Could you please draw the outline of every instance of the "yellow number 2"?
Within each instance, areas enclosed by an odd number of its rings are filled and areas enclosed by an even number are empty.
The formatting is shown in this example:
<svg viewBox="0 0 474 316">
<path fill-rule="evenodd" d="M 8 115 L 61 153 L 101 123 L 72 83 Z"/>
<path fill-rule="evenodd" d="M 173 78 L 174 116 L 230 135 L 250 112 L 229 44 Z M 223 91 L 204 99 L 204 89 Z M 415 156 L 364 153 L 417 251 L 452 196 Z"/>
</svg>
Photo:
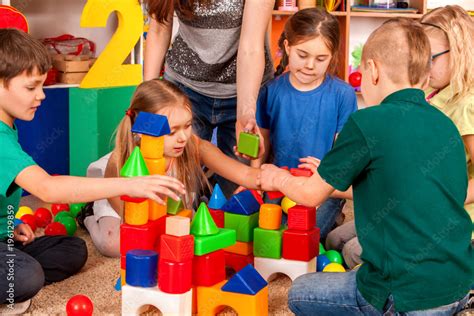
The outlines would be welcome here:
<svg viewBox="0 0 474 316">
<path fill-rule="evenodd" d="M 106 47 L 80 84 L 80 88 L 92 88 L 126 86 L 137 85 L 142 81 L 142 66 L 138 64 L 123 65 L 123 63 L 139 39 L 143 30 L 143 14 L 138 0 L 88 0 L 83 10 L 81 18 L 81 27 L 106 27 L 107 18 L 113 11 L 117 11 L 118 21 L 118 26 L 115 33 Z"/>
</svg>

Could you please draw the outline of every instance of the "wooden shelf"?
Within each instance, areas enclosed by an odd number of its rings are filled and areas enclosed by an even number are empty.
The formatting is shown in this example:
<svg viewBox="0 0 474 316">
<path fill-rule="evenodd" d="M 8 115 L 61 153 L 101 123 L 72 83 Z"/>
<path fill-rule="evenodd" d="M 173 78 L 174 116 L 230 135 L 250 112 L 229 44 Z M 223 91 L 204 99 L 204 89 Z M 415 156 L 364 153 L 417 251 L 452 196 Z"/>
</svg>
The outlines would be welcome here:
<svg viewBox="0 0 474 316">
<path fill-rule="evenodd" d="M 404 13 L 387 13 L 367 12 L 351 12 L 348 14 L 352 17 L 357 17 L 378 18 L 386 18 L 401 17 L 417 19 L 421 18 L 424 14 Z"/>
</svg>

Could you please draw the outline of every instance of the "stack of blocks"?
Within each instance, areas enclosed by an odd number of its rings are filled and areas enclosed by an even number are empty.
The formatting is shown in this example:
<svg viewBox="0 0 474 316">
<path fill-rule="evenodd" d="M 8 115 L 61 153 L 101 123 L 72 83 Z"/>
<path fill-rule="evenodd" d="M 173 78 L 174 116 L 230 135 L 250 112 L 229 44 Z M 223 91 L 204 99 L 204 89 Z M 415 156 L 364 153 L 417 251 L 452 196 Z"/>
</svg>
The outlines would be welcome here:
<svg viewBox="0 0 474 316">
<path fill-rule="evenodd" d="M 263 204 L 260 209 L 259 227 L 254 229 L 254 258 L 255 267 L 266 280 L 269 280 L 278 273 L 284 273 L 293 280 L 299 276 L 308 273 L 316 271 L 316 257 L 319 252 L 319 228 L 316 227 L 316 212 L 315 208 L 296 205 L 288 210 L 288 230 L 281 226 L 282 209 L 279 205 L 271 204 Z M 291 173 L 295 176 L 311 176 L 311 171 L 302 169 L 291 169 Z"/>
<path fill-rule="evenodd" d="M 200 315 L 214 315 L 226 306 L 232 307 L 239 315 L 268 315 L 268 288 L 266 282 L 251 265 L 246 266 L 228 281 L 224 280 L 226 276 L 224 249 L 234 245 L 236 241 L 236 231 L 232 229 L 222 229 L 218 228 L 205 204 L 201 202 L 191 225 L 191 232 L 195 237 L 195 244 L 193 264 L 193 284 L 196 288 L 196 304 L 193 308 L 193 313 Z"/>
<path fill-rule="evenodd" d="M 237 242 L 231 247 L 225 248 L 225 253 L 226 265 L 236 271 L 240 270 L 248 264 L 253 264 L 253 252 L 254 230 L 258 225 L 260 202 L 256 194 L 250 190 L 245 190 L 233 196 L 220 208 L 225 212 L 224 217 L 225 217 L 224 224 L 225 228 L 235 230 Z"/>
</svg>

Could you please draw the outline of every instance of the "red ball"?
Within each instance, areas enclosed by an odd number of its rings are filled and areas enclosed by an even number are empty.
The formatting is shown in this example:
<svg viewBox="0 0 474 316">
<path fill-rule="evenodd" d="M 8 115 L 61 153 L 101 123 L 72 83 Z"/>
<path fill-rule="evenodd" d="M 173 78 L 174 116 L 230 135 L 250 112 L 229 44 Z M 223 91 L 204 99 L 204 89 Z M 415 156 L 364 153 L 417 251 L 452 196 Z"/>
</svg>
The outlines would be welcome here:
<svg viewBox="0 0 474 316">
<path fill-rule="evenodd" d="M 351 73 L 349 77 L 349 83 L 355 88 L 360 87 L 361 83 L 362 76 L 360 72 L 356 71 L 356 72 Z"/>
<path fill-rule="evenodd" d="M 46 227 L 52 220 L 52 215 L 50 211 L 48 209 L 44 208 L 38 208 L 34 213 L 35 218 L 37 227 Z"/>
<path fill-rule="evenodd" d="M 61 211 L 69 211 L 69 205 L 67 204 L 52 204 L 51 209 L 52 214 L 53 212 L 53 216 L 54 216 Z"/>
<path fill-rule="evenodd" d="M 45 235 L 51 236 L 58 235 L 62 235 L 66 236 L 67 235 L 67 231 L 64 225 L 58 222 L 53 222 L 49 224 L 48 224 L 45 229 Z"/>
<path fill-rule="evenodd" d="M 24 223 L 29 225 L 34 232 L 36 229 L 36 219 L 33 215 L 29 214 L 26 214 L 22 216 L 21 219 L 23 222 Z"/>
<path fill-rule="evenodd" d="M 68 316 L 88 316 L 92 315 L 93 311 L 93 304 L 92 302 L 87 296 L 83 295 L 76 295 L 69 299 L 66 306 L 66 311 Z"/>
</svg>

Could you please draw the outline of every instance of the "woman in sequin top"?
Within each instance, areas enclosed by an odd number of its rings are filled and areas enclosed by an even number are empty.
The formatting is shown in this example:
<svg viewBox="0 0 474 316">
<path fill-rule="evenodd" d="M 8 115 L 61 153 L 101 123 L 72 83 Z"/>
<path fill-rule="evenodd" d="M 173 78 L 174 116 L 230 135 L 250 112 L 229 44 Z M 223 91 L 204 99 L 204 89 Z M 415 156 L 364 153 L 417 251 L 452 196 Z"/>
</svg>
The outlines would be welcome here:
<svg viewBox="0 0 474 316">
<path fill-rule="evenodd" d="M 213 129 L 217 126 L 217 145 L 228 156 L 235 157 L 233 151 L 236 141 L 236 128 L 237 133 L 244 129 L 256 131 L 255 116 L 255 104 L 261 84 L 272 78 L 273 68 L 269 48 L 266 39 L 266 31 L 274 5 L 275 0 L 145 0 L 151 20 L 146 44 L 144 78 L 148 80 L 158 77 L 164 66 L 165 70 L 165 78 L 177 84 L 188 96 L 193 104 L 194 130 L 201 138 L 208 140 L 212 137 Z M 219 177 L 218 180 L 225 194 L 229 196 L 236 187 L 232 184 Z M 174 12 L 179 22 L 179 27 L 170 50 L 168 48 L 171 41 Z"/>
</svg>

